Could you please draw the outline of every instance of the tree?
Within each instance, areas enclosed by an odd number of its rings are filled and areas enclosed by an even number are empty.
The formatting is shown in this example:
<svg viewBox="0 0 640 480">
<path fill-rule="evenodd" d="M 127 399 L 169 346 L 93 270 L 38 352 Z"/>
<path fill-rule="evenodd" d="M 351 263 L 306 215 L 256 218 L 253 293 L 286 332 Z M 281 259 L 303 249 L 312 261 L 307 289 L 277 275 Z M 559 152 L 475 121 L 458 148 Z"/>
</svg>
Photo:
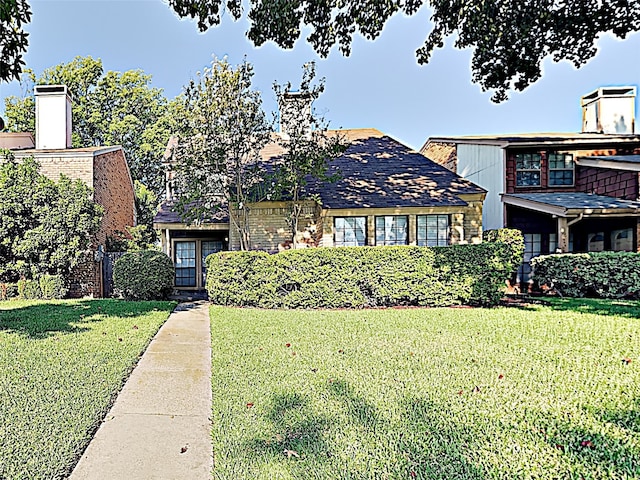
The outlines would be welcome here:
<svg viewBox="0 0 640 480">
<path fill-rule="evenodd" d="M 65 84 L 73 98 L 72 114 L 73 118 L 73 147 L 82 147 L 108 145 L 122 145 L 133 179 L 140 182 L 154 194 L 156 199 L 165 191 L 165 173 L 161 161 L 167 142 L 174 127 L 173 110 L 176 104 L 166 100 L 161 89 L 151 87 L 151 77 L 138 70 L 122 72 L 104 71 L 101 60 L 88 57 L 77 57 L 68 63 L 56 65 L 45 70 L 37 77 L 32 70 L 26 69 L 22 78 L 26 94 L 23 98 L 12 96 L 5 99 L 5 110 L 8 128 L 12 131 L 23 131 L 35 133 L 35 104 L 33 93 L 33 84 Z M 146 227 L 133 230 L 142 243 L 154 243 L 156 238 L 152 223 L 157 205 L 139 204 L 140 197 L 136 196 L 136 208 L 140 211 L 146 208 L 154 214 L 139 216 L 139 225 Z"/>
<path fill-rule="evenodd" d="M 610 32 L 621 39 L 640 29 L 640 3 L 636 0 L 586 0 L 572 1 L 550 0 L 270 0 L 253 0 L 247 16 L 251 23 L 247 35 L 257 47 L 271 40 L 283 48 L 292 48 L 306 25 L 312 30 L 306 39 L 320 56 L 326 57 L 334 45 L 345 55 L 349 55 L 354 35 L 358 33 L 370 40 L 377 38 L 390 18 L 395 14 L 414 15 L 423 5 L 431 7 L 433 27 L 422 47 L 416 51 L 418 63 L 427 64 L 435 48 L 441 48 L 448 37 L 454 36 L 456 48 L 473 48 L 472 78 L 484 91 L 494 90 L 493 101 L 505 101 L 509 89 L 522 90 L 540 78 L 542 61 L 550 55 L 555 61 L 568 60 L 579 68 L 596 54 L 595 42 L 602 33 Z M 169 0 L 169 4 L 180 17 L 197 18 L 199 30 L 204 31 L 221 22 L 222 0 Z M 232 18 L 238 19 L 243 15 L 242 0 L 226 0 L 225 5 Z"/>
<path fill-rule="evenodd" d="M 260 166 L 260 151 L 270 139 L 271 127 L 263 111 L 260 93 L 252 88 L 253 67 L 246 61 L 234 68 L 225 59 L 212 61 L 212 68 L 207 68 L 186 86 L 179 114 L 177 144 L 173 153 L 176 189 L 179 199 L 177 207 L 187 221 L 199 223 L 206 220 L 222 209 L 228 209 L 230 222 L 239 234 L 241 250 L 251 249 L 249 222 L 250 204 L 262 199 L 259 186 L 263 179 Z"/>
<path fill-rule="evenodd" d="M 103 209 L 91 199 L 91 189 L 80 181 L 73 181 L 62 175 L 57 183 L 39 173 L 39 164 L 31 157 L 18 163 L 9 151 L 0 151 L 0 281 L 15 281 L 21 277 L 32 278 L 41 274 L 47 274 L 67 276 L 78 263 L 91 244 L 94 235 L 99 229 Z"/>
<path fill-rule="evenodd" d="M 304 64 L 302 81 L 299 90 L 294 92 L 290 83 L 283 85 L 274 84 L 274 90 L 279 100 L 281 129 L 283 133 L 276 140 L 284 154 L 276 160 L 270 182 L 273 187 L 270 192 L 272 199 L 287 200 L 290 205 L 288 220 L 293 248 L 297 248 L 300 218 L 303 210 L 303 201 L 309 198 L 320 201 L 305 190 L 309 182 L 319 183 L 337 180 L 334 176 L 327 175 L 330 161 L 346 149 L 344 138 L 337 132 L 327 133 L 328 124 L 323 117 L 315 115 L 311 108 L 312 103 L 324 92 L 325 78 L 313 85 L 315 74 L 315 63 Z"/>
<path fill-rule="evenodd" d="M 0 83 L 3 81 L 9 81 L 19 78 L 24 62 L 21 55 L 26 51 L 28 44 L 28 34 L 22 30 L 23 26 L 31 21 L 31 10 L 26 0 L 3 0 L 0 4 Z"/>
</svg>

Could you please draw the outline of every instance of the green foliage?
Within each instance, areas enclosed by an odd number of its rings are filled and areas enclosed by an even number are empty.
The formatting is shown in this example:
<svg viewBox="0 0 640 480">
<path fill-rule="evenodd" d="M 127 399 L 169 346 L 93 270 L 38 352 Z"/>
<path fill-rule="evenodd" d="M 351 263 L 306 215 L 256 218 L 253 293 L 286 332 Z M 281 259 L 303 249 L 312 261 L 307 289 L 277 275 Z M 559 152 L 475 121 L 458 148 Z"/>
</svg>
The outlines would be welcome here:
<svg viewBox="0 0 640 480">
<path fill-rule="evenodd" d="M 268 176 L 267 183 L 273 186 L 269 191 L 269 195 L 272 200 L 284 200 L 290 202 L 290 210 L 287 219 L 290 229 L 291 239 L 294 250 L 297 244 L 300 218 L 303 208 L 301 201 L 309 197 L 304 193 L 308 182 L 332 182 L 338 179 L 337 175 L 328 175 L 329 162 L 341 154 L 348 146 L 341 134 L 327 135 L 328 122 L 322 117 L 315 114 L 312 109 L 312 104 L 324 91 L 324 77 L 315 85 L 315 62 L 304 64 L 302 81 L 299 89 L 294 92 L 290 83 L 283 85 L 274 84 L 274 90 L 279 101 L 281 131 L 285 134 L 277 137 L 276 142 L 282 149 L 283 153 L 273 166 L 273 172 Z"/>
<path fill-rule="evenodd" d="M 18 79 L 20 74 L 25 63 L 22 57 L 28 46 L 28 33 L 23 31 L 23 26 L 30 22 L 31 18 L 31 11 L 29 6 L 27 0 L 3 0 L 0 6 L 0 82 Z"/>
<path fill-rule="evenodd" d="M 480 0 L 455 1 L 447 0 L 328 0 L 323 1 L 251 1 L 247 16 L 250 21 L 247 36 L 257 47 L 271 40 L 283 48 L 292 48 L 301 36 L 304 27 L 309 33 L 307 40 L 319 55 L 326 57 L 335 45 L 348 57 L 355 34 L 359 34 L 370 40 L 377 38 L 390 18 L 399 13 L 412 16 L 422 8 L 430 8 L 433 27 L 423 46 L 416 51 L 418 63 L 427 63 L 435 50 L 443 47 L 448 37 L 455 37 L 455 48 L 473 50 L 471 66 L 473 80 L 485 90 L 495 90 L 493 101 L 505 101 L 509 89 L 522 90 L 539 79 L 543 60 L 551 56 L 555 61 L 568 60 L 579 68 L 596 54 L 596 41 L 605 31 L 622 38 L 640 29 L 640 2 L 624 0 L 582 0 L 578 2 L 559 2 L 555 0 L 505 0 L 501 2 Z M 199 0 L 169 0 L 169 4 L 179 16 L 197 18 L 201 32 L 221 22 L 222 0 L 203 2 Z M 224 1 L 227 10 L 236 21 L 244 12 L 241 0 Z"/>
<path fill-rule="evenodd" d="M 90 245 L 93 235 L 98 231 L 103 209 L 91 199 L 91 189 L 79 180 L 73 181 L 63 175 L 57 183 L 39 173 L 39 165 L 32 157 L 18 163 L 9 155 L 0 166 L 0 281 L 14 282 L 22 277 L 31 278 L 44 274 L 67 276 L 78 263 Z"/>
<path fill-rule="evenodd" d="M 252 88 L 253 68 L 246 60 L 235 68 L 225 60 L 216 59 L 196 79 L 192 79 L 185 89 L 182 103 L 177 113 L 178 133 L 177 144 L 173 150 L 176 192 L 179 202 L 179 211 L 184 212 L 184 221 L 197 223 L 210 217 L 211 213 L 223 208 L 228 209 L 232 226 L 238 231 L 241 249 L 246 250 L 251 247 L 248 211 L 246 207 L 249 203 L 262 200 L 256 187 L 263 182 L 260 151 L 270 140 L 271 126 L 267 121 L 263 110 L 260 92 Z"/>
<path fill-rule="evenodd" d="M 524 251 L 525 248 L 524 237 L 520 230 L 507 228 L 488 230 L 483 231 L 483 242 L 500 242 L 509 245 L 512 251 L 511 263 L 517 268 L 523 261 Z"/>
<path fill-rule="evenodd" d="M 127 377 L 151 340 L 175 306 L 175 302 L 124 302 L 119 300 L 43 301 L 14 300 L 0 303 L 0 424 L 0 478 L 8 480 L 47 480 L 68 478 L 91 439 L 93 433 L 104 418 Z"/>
<path fill-rule="evenodd" d="M 640 302 L 560 299 L 546 306 L 532 305 L 521 308 L 440 308 L 308 311 L 272 311 L 212 306 L 211 310 L 212 366 L 212 442 L 217 456 L 211 477 L 218 479 L 379 479 L 464 480 L 637 479 L 640 467 L 639 409 L 640 373 L 637 363 L 640 328 Z M 631 356 L 631 364 L 621 361 Z"/>
<path fill-rule="evenodd" d="M 564 296 L 575 297 L 628 298 L 636 299 L 640 297 L 640 254 L 628 252 L 597 252 L 595 253 L 548 255 L 533 258 L 531 262 L 533 269 L 533 281 L 542 286 L 551 287 Z"/>
<path fill-rule="evenodd" d="M 127 253 L 118 259 L 114 265 L 113 272 L 114 290 L 128 300 L 150 300 L 167 298 L 173 289 L 174 275 L 174 268 L 171 259 L 164 253 L 152 250 L 143 250 Z"/>
<path fill-rule="evenodd" d="M 346 308 L 394 306 L 399 305 L 438 306 L 461 304 L 490 306 L 497 304 L 503 294 L 504 282 L 512 271 L 511 250 L 502 243 L 477 245 L 459 245 L 438 248 L 418 247 L 367 247 L 323 248 L 285 251 L 276 255 L 269 255 L 263 252 L 221 252 L 207 257 L 207 290 L 211 301 L 216 304 L 270 308 Z"/>
<path fill-rule="evenodd" d="M 0 301 L 2 301 L 17 298 L 18 296 L 18 283 L 6 283 L 2 282 L 4 283 L 0 283 Z"/>
<path fill-rule="evenodd" d="M 42 295 L 39 284 L 38 280 L 24 279 L 25 278 L 18 280 L 17 284 L 18 288 L 18 294 L 19 298 L 28 300 L 35 299 L 40 299 Z"/>
<path fill-rule="evenodd" d="M 33 84 L 65 84 L 73 98 L 73 147 L 85 147 L 99 145 L 122 145 L 131 171 L 132 178 L 141 182 L 158 196 L 165 188 L 162 156 L 173 127 L 173 119 L 170 106 L 160 89 L 151 87 L 151 77 L 138 70 L 122 72 L 104 71 L 101 60 L 88 57 L 75 57 L 71 62 L 54 66 L 44 70 L 40 76 L 36 76 L 32 70 L 26 70 L 22 80 L 26 94 L 24 98 L 12 97 L 5 98 L 5 111 L 10 131 L 26 131 L 35 133 L 35 104 L 32 93 Z"/>
<path fill-rule="evenodd" d="M 40 298 L 47 300 L 56 299 L 61 299 L 65 297 L 68 291 L 65 284 L 64 278 L 60 275 L 41 275 L 38 279 L 39 287 L 41 294 Z"/>
</svg>

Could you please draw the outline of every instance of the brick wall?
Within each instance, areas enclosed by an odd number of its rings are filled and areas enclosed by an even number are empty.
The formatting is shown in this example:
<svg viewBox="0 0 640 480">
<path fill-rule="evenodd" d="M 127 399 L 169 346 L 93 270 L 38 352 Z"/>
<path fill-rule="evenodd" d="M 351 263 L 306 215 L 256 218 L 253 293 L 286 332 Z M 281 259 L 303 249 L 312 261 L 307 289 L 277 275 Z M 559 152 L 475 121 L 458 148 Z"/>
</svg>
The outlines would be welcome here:
<svg viewBox="0 0 640 480">
<path fill-rule="evenodd" d="M 68 296 L 72 298 L 78 298 L 86 296 L 90 296 L 98 298 L 102 296 L 102 279 L 100 263 L 94 261 L 94 252 L 88 252 L 83 259 L 72 271 L 70 278 L 70 282 Z"/>
<path fill-rule="evenodd" d="M 40 172 L 44 175 L 57 182 L 62 174 L 74 180 L 79 179 L 93 189 L 93 154 L 84 152 L 71 158 L 68 154 L 59 157 L 55 156 L 41 156 L 36 153 L 34 156 L 41 166 Z"/>
<path fill-rule="evenodd" d="M 104 245 L 107 236 L 112 235 L 116 232 L 126 232 L 126 227 L 134 225 L 135 213 L 135 195 L 124 153 L 121 148 L 107 153 L 95 155 L 93 163 L 93 178 L 94 198 L 97 203 L 103 206 L 105 211 L 100 230 L 97 235 L 96 240 L 98 244 Z"/>
<path fill-rule="evenodd" d="M 290 243 L 291 239 L 290 227 L 286 221 L 290 211 L 287 202 L 262 202 L 249 206 L 249 225 L 252 249 L 272 252 L 276 252 Z M 316 221 L 318 214 L 314 201 L 304 202 L 303 212 L 300 216 L 298 241 L 302 241 L 306 229 L 313 238 L 316 231 Z M 231 250 L 240 250 L 239 235 L 232 224 L 230 228 L 229 246 Z"/>
</svg>

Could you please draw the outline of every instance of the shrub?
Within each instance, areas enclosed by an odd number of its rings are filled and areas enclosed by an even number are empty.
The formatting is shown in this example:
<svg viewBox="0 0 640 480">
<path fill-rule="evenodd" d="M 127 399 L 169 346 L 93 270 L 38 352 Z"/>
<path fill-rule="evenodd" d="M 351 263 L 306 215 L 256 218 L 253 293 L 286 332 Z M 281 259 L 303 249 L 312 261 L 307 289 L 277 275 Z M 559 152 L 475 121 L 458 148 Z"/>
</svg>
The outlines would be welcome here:
<svg viewBox="0 0 640 480">
<path fill-rule="evenodd" d="M 505 228 L 501 228 L 499 229 L 487 230 L 483 232 L 483 242 L 499 242 L 507 244 L 510 248 L 512 252 L 511 262 L 514 266 L 515 270 L 523 261 L 524 252 L 525 246 L 524 237 L 521 231 L 517 229 Z"/>
<path fill-rule="evenodd" d="M 65 297 L 68 291 L 65 285 L 64 278 L 60 275 L 41 275 L 38 280 L 41 296 L 40 298 L 47 299 L 60 299 Z"/>
<path fill-rule="evenodd" d="M 627 252 L 599 252 L 595 253 L 571 254 L 561 254 L 540 256 L 530 260 L 533 268 L 533 280 L 540 285 L 555 289 L 561 295 L 573 297 L 630 298 L 635 299 L 640 298 L 640 254 Z"/>
<path fill-rule="evenodd" d="M 23 278 L 17 281 L 18 294 L 19 298 L 24 299 L 38 299 L 42 296 L 39 284 L 37 280 L 27 279 Z"/>
<path fill-rule="evenodd" d="M 17 283 L 0 283 L 0 301 L 12 299 L 18 297 L 18 287 Z"/>
<path fill-rule="evenodd" d="M 447 247 L 351 247 L 292 250 L 273 255 L 262 252 L 221 252 L 207 257 L 207 290 L 211 301 L 216 304 L 270 308 L 350 308 L 379 306 L 384 307 L 401 305 L 438 306 L 464 304 L 489 306 L 497 304 L 503 293 L 505 281 L 512 271 L 512 250 L 503 243 L 488 243 L 479 245 L 458 245 Z"/>
<path fill-rule="evenodd" d="M 126 299 L 131 300 L 149 300 L 166 298 L 172 292 L 174 277 L 174 268 L 171 259 L 164 253 L 152 250 L 143 250 L 126 253 L 115 262 L 113 272 L 114 289 Z"/>
</svg>

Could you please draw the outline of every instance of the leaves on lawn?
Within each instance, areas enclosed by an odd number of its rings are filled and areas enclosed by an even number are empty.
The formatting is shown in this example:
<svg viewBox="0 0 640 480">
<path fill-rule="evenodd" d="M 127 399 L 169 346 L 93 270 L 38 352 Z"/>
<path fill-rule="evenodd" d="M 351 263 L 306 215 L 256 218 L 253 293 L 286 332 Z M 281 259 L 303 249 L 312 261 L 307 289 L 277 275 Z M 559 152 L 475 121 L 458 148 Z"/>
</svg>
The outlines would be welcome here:
<svg viewBox="0 0 640 480">
<path fill-rule="evenodd" d="M 287 457 L 289 459 L 292 457 L 300 458 L 300 457 L 297 451 L 294 450 L 284 449 L 284 453 Z"/>
<path fill-rule="evenodd" d="M 622 361 L 623 364 L 627 365 L 631 363 L 632 361 L 632 359 L 628 357 L 625 357 Z"/>
<path fill-rule="evenodd" d="M 248 409 L 252 408 L 254 407 L 254 403 L 250 402 L 246 403 L 247 410 Z"/>
<path fill-rule="evenodd" d="M 189 444 L 187 444 L 182 447 L 181 446 L 180 453 L 182 454 L 186 453 L 189 447 Z"/>
</svg>

